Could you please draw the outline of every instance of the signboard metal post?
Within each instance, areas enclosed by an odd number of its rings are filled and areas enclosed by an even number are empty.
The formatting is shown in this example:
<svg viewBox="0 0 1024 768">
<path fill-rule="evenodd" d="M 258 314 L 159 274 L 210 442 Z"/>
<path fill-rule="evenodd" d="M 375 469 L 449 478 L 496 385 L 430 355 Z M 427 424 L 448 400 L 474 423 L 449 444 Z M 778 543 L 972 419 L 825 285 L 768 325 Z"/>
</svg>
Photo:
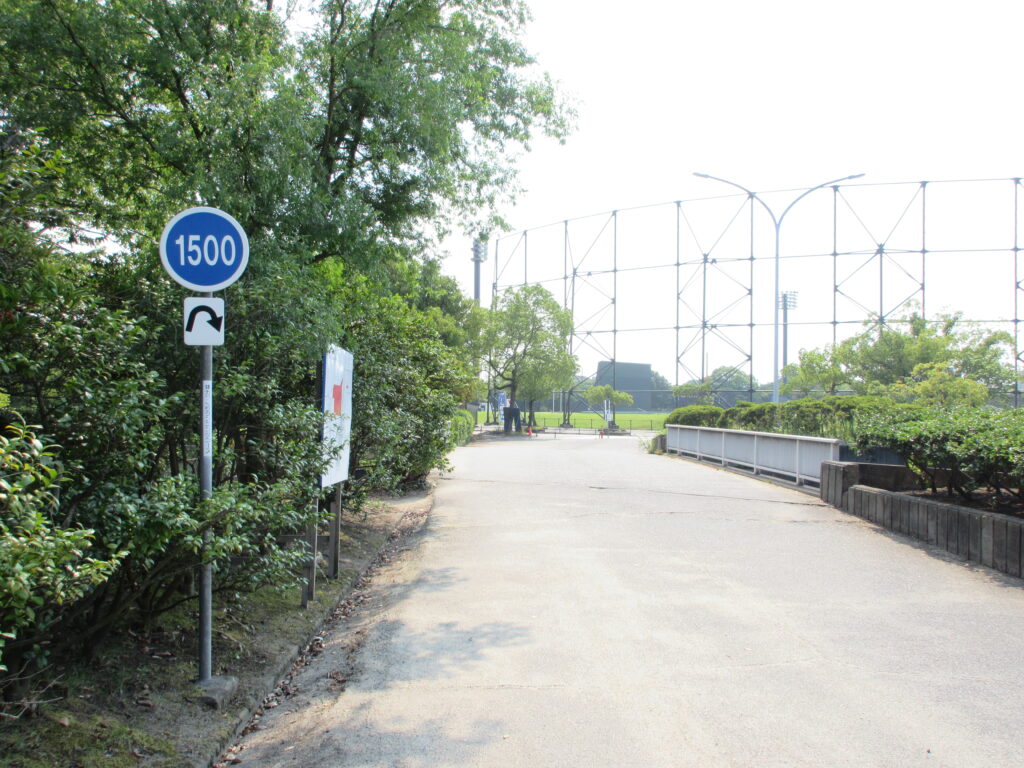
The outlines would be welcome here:
<svg viewBox="0 0 1024 768">
<path fill-rule="evenodd" d="M 332 345 L 322 359 L 319 378 L 319 396 L 325 417 L 321 440 L 331 443 L 335 450 L 333 458 L 325 468 L 320 480 L 320 488 L 338 486 L 349 478 L 350 439 L 352 416 L 353 356 L 346 350 Z M 337 576 L 339 569 L 340 518 L 341 513 L 340 488 L 338 488 L 331 503 L 330 556 L 328 566 L 331 577 Z M 303 591 L 302 602 L 304 608 L 315 595 L 317 544 L 317 534 L 315 521 L 307 532 L 312 551 L 307 573 L 307 585 Z"/>
<path fill-rule="evenodd" d="M 191 297 L 185 300 L 184 327 L 184 344 L 200 347 L 200 444 L 198 474 L 201 502 L 211 499 L 213 490 L 213 345 L 223 344 L 224 324 L 224 301 L 212 298 L 212 292 L 228 287 L 240 278 L 248 265 L 249 247 L 247 235 L 239 223 L 227 213 L 211 207 L 193 207 L 180 212 L 165 225 L 159 244 L 161 262 L 170 277 L 184 287 L 202 294 L 203 298 Z M 199 610 L 199 684 L 221 694 L 210 693 L 212 698 L 226 697 L 232 686 L 213 678 L 212 643 L 212 566 L 206 557 L 213 531 L 206 529 L 203 534 L 200 576 Z"/>
<path fill-rule="evenodd" d="M 212 465 L 213 419 L 212 415 L 213 397 L 213 375 L 212 346 L 206 345 L 200 348 L 201 358 L 201 422 L 200 439 L 201 449 L 199 465 L 200 498 L 204 501 L 212 497 Z M 203 561 L 200 577 L 200 603 L 199 634 L 200 638 L 199 661 L 199 681 L 203 682 L 212 678 L 212 565 L 205 557 L 210 541 L 211 532 L 208 528 L 203 534 Z"/>
</svg>

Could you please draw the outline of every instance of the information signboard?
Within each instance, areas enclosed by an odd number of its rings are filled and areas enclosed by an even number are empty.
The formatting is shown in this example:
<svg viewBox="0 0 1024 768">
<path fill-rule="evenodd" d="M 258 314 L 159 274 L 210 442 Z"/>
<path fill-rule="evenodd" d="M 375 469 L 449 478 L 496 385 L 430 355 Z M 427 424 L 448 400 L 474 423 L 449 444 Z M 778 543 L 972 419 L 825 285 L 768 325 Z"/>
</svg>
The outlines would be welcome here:
<svg viewBox="0 0 1024 768">
<path fill-rule="evenodd" d="M 321 487 L 326 487 L 346 481 L 349 476 L 349 465 L 352 405 L 353 357 L 351 353 L 339 347 L 332 345 L 323 359 L 322 394 L 323 410 L 326 416 L 323 432 L 323 439 L 335 447 L 335 452 L 331 461 L 321 478 Z"/>
</svg>

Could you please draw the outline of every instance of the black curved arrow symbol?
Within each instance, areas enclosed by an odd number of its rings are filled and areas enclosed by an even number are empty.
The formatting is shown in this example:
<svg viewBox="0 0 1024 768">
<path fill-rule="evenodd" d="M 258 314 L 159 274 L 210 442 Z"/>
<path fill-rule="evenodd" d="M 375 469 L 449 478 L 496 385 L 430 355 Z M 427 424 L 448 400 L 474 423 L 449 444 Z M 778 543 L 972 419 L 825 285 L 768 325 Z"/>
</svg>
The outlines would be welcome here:
<svg viewBox="0 0 1024 768">
<path fill-rule="evenodd" d="M 218 316 L 212 307 L 204 305 L 198 305 L 193 308 L 189 314 L 186 324 L 186 332 L 192 332 L 198 315 L 205 312 L 210 316 L 207 321 L 216 331 L 220 332 L 223 324 L 224 316 Z"/>
</svg>

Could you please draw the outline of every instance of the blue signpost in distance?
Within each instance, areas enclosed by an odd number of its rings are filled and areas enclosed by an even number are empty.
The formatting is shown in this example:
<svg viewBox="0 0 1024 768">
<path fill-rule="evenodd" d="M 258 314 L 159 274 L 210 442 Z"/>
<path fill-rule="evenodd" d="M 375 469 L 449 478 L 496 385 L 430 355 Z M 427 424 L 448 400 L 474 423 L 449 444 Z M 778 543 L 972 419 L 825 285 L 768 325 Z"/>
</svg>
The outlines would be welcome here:
<svg viewBox="0 0 1024 768">
<path fill-rule="evenodd" d="M 195 207 L 180 212 L 166 224 L 160 240 L 160 257 L 166 271 L 179 284 L 194 291 L 205 293 L 221 290 L 237 281 L 248 265 L 249 245 L 246 234 L 239 223 L 230 215 L 218 209 L 209 207 Z"/>
</svg>

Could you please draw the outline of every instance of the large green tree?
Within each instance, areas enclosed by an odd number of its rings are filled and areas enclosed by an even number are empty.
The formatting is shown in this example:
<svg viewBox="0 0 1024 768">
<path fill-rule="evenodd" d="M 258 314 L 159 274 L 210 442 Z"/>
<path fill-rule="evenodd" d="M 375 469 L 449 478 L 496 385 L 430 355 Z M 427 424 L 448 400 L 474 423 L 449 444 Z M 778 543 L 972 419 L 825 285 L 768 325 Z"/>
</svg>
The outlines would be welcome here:
<svg viewBox="0 0 1024 768">
<path fill-rule="evenodd" d="M 537 426 L 535 409 L 536 403 L 550 397 L 554 390 L 572 388 L 578 368 L 577 360 L 564 349 L 559 354 L 542 356 L 527 366 L 519 384 L 518 395 L 527 406 L 528 422 L 531 426 Z"/>
<path fill-rule="evenodd" d="M 820 349 L 800 350 L 797 363 L 788 365 L 783 372 L 783 381 L 780 391 L 788 395 L 796 395 L 800 397 L 834 395 L 838 392 L 839 388 L 848 383 L 848 375 L 841 362 L 841 357 L 831 345 Z"/>
<path fill-rule="evenodd" d="M 507 389 L 511 403 L 518 403 L 521 388 L 533 382 L 540 388 L 540 382 L 550 375 L 552 381 L 564 381 L 571 378 L 577 368 L 576 361 L 570 353 L 568 344 L 572 329 L 572 314 L 560 305 L 542 285 L 527 285 L 517 289 L 509 289 L 498 299 L 487 320 L 481 339 L 485 362 L 496 389 Z"/>
<path fill-rule="evenodd" d="M 1014 370 L 1007 362 L 1013 339 L 1005 332 L 984 330 L 965 323 L 960 313 L 940 316 L 936 321 L 929 321 L 914 311 L 899 323 L 870 325 L 864 331 L 834 347 L 801 351 L 798 363 L 787 367 L 783 391 L 796 394 L 833 394 L 845 385 L 859 394 L 887 395 L 900 400 L 918 400 L 939 405 L 952 403 L 975 404 L 986 399 L 999 397 L 1013 388 Z"/>
<path fill-rule="evenodd" d="M 721 393 L 728 402 L 739 394 L 745 394 L 753 399 L 758 386 L 757 380 L 735 366 L 719 366 L 703 379 L 695 379 L 672 388 L 672 392 L 675 397 L 690 398 L 690 404 L 713 404 L 717 392 Z"/>
<path fill-rule="evenodd" d="M 656 371 L 652 370 L 651 375 L 652 401 L 652 409 L 656 412 L 663 411 L 667 412 L 671 410 L 675 407 L 674 395 L 672 394 L 673 386 L 667 378 Z"/>
<path fill-rule="evenodd" d="M 556 106 L 551 83 L 532 68 L 533 60 L 516 39 L 527 17 L 525 4 L 519 0 L 329 0 L 324 3 L 321 24 L 303 46 L 300 66 L 314 88 L 321 185 L 329 197 L 355 198 L 368 215 L 365 222 L 375 232 L 384 226 L 390 235 L 406 225 L 450 212 L 485 227 L 494 223 L 494 202 L 511 187 L 515 146 L 527 144 L 537 129 L 559 134 L 565 129 L 565 113 Z"/>
<path fill-rule="evenodd" d="M 616 420 L 616 407 L 632 405 L 635 400 L 630 393 L 616 390 L 610 385 L 596 385 L 586 390 L 585 395 L 588 404 L 595 408 L 602 408 L 605 403 L 609 404 L 611 410 L 610 427 L 614 427 Z"/>
<path fill-rule="evenodd" d="M 497 219 L 496 204 L 513 189 L 515 147 L 526 145 L 537 131 L 563 134 L 566 114 L 555 102 L 554 91 L 517 39 L 527 16 L 521 0 L 328 0 L 321 5 L 310 31 L 291 43 L 279 16 L 252 0 L 169 2 L 163 0 L 0 0 L 0 77 L 7 133 L 30 125 L 75 159 L 75 171 L 67 186 L 89 218 L 122 237 L 150 236 L 183 201 L 195 200 L 229 209 L 251 235 L 266 232 L 287 240 L 292 256 L 315 260 L 336 257 L 377 272 L 418 246 L 426 227 L 452 217 L 484 229 Z"/>
</svg>

